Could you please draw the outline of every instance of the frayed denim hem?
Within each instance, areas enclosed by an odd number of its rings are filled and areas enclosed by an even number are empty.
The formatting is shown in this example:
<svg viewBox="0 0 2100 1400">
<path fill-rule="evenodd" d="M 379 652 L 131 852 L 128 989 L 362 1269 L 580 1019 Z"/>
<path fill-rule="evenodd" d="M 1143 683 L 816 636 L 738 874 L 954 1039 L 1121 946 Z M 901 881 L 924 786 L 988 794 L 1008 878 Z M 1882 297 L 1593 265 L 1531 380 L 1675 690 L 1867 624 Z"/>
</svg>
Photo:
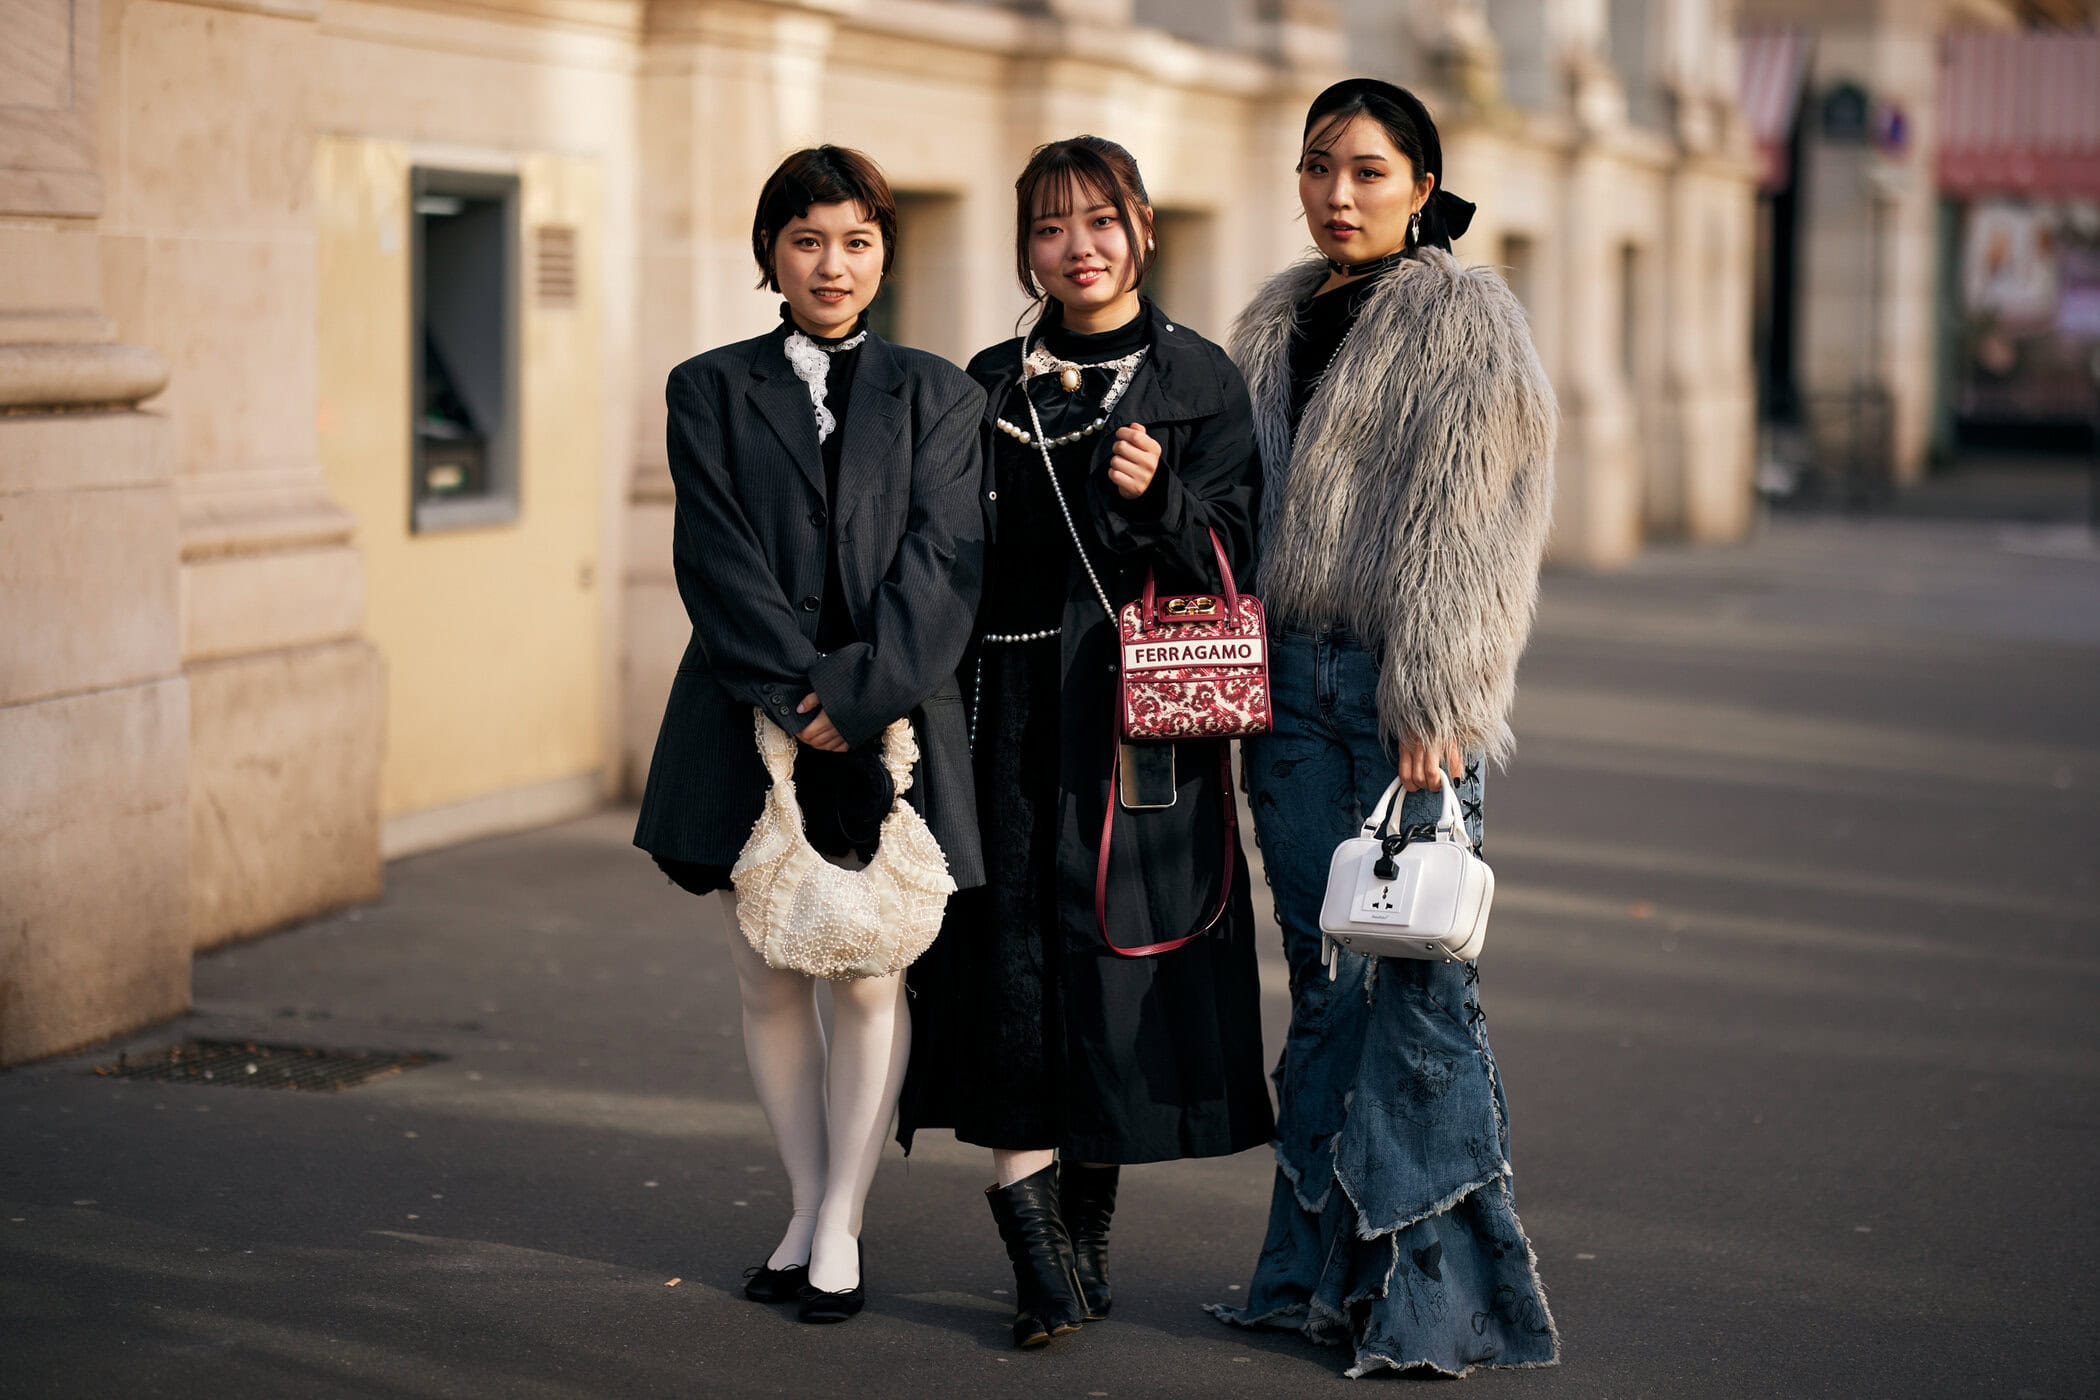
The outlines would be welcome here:
<svg viewBox="0 0 2100 1400">
<path fill-rule="evenodd" d="M 1379 1353 L 1359 1353 L 1356 1365 L 1342 1372 L 1345 1378 L 1360 1379 L 1379 1370 L 1388 1369 L 1398 1372 L 1425 1370 L 1445 1378 L 1462 1379 L 1480 1370 L 1501 1369 L 1543 1369 L 1556 1367 L 1561 1364 L 1557 1354 L 1549 1360 L 1537 1361 L 1503 1362 L 1493 1361 L 1474 1363 L 1457 1370 L 1448 1369 L 1426 1359 L 1404 1361 Z"/>
<path fill-rule="evenodd" d="M 1303 1191 L 1304 1169 L 1291 1162 L 1280 1141 L 1272 1141 L 1271 1145 L 1278 1169 L 1290 1184 L 1299 1207 L 1308 1213 L 1317 1216 L 1323 1212 L 1332 1196 L 1336 1182 L 1335 1175 L 1330 1168 L 1327 1190 L 1323 1192 L 1317 1201 L 1307 1198 Z M 1332 1154 L 1339 1133 L 1328 1139 L 1328 1151 Z"/>
<path fill-rule="evenodd" d="M 1457 1190 L 1435 1206 L 1385 1230 L 1361 1228 L 1337 1235 L 1320 1272 L 1323 1278 L 1333 1277 L 1338 1267 L 1347 1273 L 1347 1261 L 1337 1262 L 1333 1255 L 1347 1243 L 1368 1244 L 1385 1243 L 1384 1267 L 1375 1281 L 1343 1296 L 1338 1306 L 1325 1301 L 1316 1290 L 1306 1302 L 1288 1304 L 1259 1314 L 1222 1304 L 1206 1304 L 1206 1311 L 1229 1326 L 1295 1332 L 1319 1346 L 1352 1345 L 1355 1363 L 1341 1373 L 1354 1380 L 1381 1371 L 1423 1370 L 1448 1378 L 1462 1378 L 1479 1369 L 1538 1369 L 1560 1364 L 1560 1338 L 1537 1267 L 1536 1253 L 1516 1218 L 1508 1190 L 1510 1171 L 1505 1167 Z M 1361 1330 L 1351 1314 L 1362 1304 L 1379 1304 L 1392 1296 L 1393 1280 L 1403 1261 L 1400 1233 L 1449 1212 L 1481 1190 L 1500 1187 L 1523 1254 L 1523 1267 L 1542 1321 L 1549 1354 L 1541 1358 L 1475 1361 L 1454 1367 L 1428 1357 L 1400 1355 L 1381 1347 L 1389 1339 L 1369 1340 L 1375 1328 L 1367 1323 Z M 1342 1181 L 1344 1195 L 1353 1210 L 1357 1201 Z"/>
</svg>

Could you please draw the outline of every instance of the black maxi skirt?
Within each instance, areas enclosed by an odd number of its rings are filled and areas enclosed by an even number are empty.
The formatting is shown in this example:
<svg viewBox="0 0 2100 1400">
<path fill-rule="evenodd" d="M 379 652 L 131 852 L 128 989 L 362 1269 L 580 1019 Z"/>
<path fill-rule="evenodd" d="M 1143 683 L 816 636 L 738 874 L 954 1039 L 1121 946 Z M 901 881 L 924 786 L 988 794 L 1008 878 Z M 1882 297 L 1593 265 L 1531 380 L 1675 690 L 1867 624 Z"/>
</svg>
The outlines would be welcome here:
<svg viewBox="0 0 2100 1400">
<path fill-rule="evenodd" d="M 1215 932 L 1158 958 L 1126 959 L 1106 951 L 1090 913 L 1082 924 L 1058 895 L 1060 648 L 1050 640 L 985 647 L 976 702 L 974 755 L 987 884 L 952 897 L 940 937 L 908 972 L 914 1043 L 900 1105 L 899 1138 L 908 1152 L 919 1128 L 951 1128 L 962 1142 L 1004 1150 L 1057 1149 L 1067 1160 L 1108 1164 L 1226 1155 L 1270 1142 L 1274 1124 L 1262 1054 L 1253 922 L 1244 861 L 1236 861 L 1230 907 Z"/>
</svg>

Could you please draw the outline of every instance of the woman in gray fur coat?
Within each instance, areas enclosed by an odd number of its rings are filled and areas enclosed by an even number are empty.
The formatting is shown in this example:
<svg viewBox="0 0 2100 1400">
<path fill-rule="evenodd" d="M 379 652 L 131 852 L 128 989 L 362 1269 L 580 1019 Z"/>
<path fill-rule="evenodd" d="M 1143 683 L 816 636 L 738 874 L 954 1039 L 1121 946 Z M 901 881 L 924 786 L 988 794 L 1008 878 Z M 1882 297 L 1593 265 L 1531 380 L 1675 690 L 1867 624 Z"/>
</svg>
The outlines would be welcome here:
<svg viewBox="0 0 2100 1400">
<path fill-rule="evenodd" d="M 1335 948 L 1336 977 L 1323 966 L 1318 918 L 1333 847 L 1354 834 L 1396 774 L 1407 793 L 1399 823 L 1435 822 L 1444 781 L 1456 780 L 1471 836 L 1478 842 L 1485 762 L 1508 754 L 1515 666 L 1529 634 L 1550 508 L 1557 408 L 1518 301 L 1493 271 L 1462 268 L 1449 251 L 1473 210 L 1442 187 L 1441 145 L 1427 109 L 1403 88 L 1358 78 L 1330 87 L 1310 107 L 1298 171 L 1301 199 L 1318 253 L 1272 278 L 1238 319 L 1230 351 L 1248 379 L 1265 474 L 1260 540 L 1261 587 L 1270 617 L 1275 733 L 1246 744 L 1246 780 L 1290 969 L 1293 1021 L 1278 1069 L 1277 1173 L 1266 1240 L 1244 1305 L 1212 1309 L 1229 1323 L 1290 1329 L 1352 1349 L 1348 1375 L 1415 1368 L 1462 1376 L 1477 1366 L 1546 1366 L 1558 1360 L 1557 1334 L 1512 1197 L 1506 1102 L 1478 1000 L 1478 965 L 1363 957 Z"/>
</svg>

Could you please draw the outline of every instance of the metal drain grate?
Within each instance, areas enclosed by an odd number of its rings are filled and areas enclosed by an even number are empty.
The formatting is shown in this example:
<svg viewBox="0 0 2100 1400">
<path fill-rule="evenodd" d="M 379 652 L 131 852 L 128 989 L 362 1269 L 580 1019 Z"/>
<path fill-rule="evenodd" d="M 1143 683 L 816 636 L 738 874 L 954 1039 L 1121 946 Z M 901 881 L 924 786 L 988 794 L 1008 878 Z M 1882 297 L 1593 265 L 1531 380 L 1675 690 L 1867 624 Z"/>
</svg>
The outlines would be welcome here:
<svg viewBox="0 0 2100 1400">
<path fill-rule="evenodd" d="M 121 1054 L 115 1063 L 94 1067 L 96 1076 L 224 1086 L 331 1092 L 358 1086 L 371 1080 L 430 1064 L 444 1057 L 428 1053 L 357 1052 L 252 1042 L 196 1039 L 131 1056 Z"/>
</svg>

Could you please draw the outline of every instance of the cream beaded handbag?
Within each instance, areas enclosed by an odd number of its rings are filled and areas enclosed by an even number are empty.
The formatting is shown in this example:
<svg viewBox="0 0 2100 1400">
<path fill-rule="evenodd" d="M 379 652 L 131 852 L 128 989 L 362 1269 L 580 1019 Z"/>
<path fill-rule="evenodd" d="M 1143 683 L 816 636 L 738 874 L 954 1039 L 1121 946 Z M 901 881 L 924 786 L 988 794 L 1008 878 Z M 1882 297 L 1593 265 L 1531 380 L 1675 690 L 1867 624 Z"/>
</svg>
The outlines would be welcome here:
<svg viewBox="0 0 2100 1400">
<path fill-rule="evenodd" d="M 754 709 L 757 747 L 772 784 L 763 809 L 731 873 L 741 931 L 770 967 L 840 981 L 883 976 L 904 970 L 931 945 L 941 926 L 946 900 L 957 889 L 941 849 L 920 815 L 903 800 L 919 753 L 910 721 L 897 719 L 881 735 L 882 759 L 897 794 L 880 828 L 877 854 L 863 869 L 835 866 L 809 844 L 792 777 L 797 741 Z"/>
</svg>

